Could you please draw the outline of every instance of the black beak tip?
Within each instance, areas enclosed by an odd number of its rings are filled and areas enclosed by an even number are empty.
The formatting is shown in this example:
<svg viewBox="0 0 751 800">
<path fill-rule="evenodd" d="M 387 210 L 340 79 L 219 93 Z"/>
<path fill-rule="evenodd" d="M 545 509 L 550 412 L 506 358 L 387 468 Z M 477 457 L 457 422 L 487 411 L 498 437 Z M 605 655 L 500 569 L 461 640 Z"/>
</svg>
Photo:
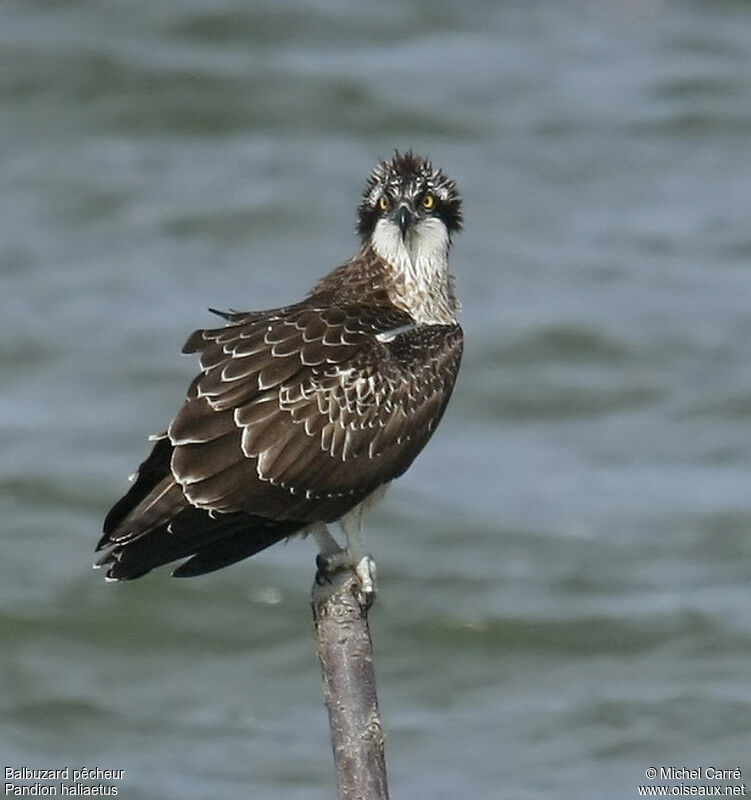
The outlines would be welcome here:
<svg viewBox="0 0 751 800">
<path fill-rule="evenodd" d="M 399 210 L 397 216 L 397 221 L 401 232 L 402 238 L 404 238 L 409 227 L 412 224 L 413 216 L 409 209 L 403 206 Z"/>
</svg>

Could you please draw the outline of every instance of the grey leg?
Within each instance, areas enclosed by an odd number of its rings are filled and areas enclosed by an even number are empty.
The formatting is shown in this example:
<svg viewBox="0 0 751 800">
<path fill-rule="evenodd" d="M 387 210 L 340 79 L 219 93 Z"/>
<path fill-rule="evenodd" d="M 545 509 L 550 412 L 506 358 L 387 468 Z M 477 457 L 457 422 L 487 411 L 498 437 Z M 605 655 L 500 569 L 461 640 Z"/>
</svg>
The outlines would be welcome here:
<svg viewBox="0 0 751 800">
<path fill-rule="evenodd" d="M 341 527 L 346 539 L 346 548 L 352 560 L 352 563 L 356 563 L 364 554 L 364 546 L 362 538 L 362 506 L 358 505 L 353 509 L 342 517 L 340 521 Z"/>
<path fill-rule="evenodd" d="M 318 546 L 320 554 L 325 557 L 330 556 L 342 550 L 339 544 L 329 531 L 328 527 L 325 523 L 321 522 L 311 526 L 310 531 L 314 537 Z"/>
<path fill-rule="evenodd" d="M 363 506 L 359 505 L 341 518 L 340 524 L 346 539 L 346 548 L 341 548 L 324 523 L 317 523 L 309 528 L 316 540 L 320 551 L 316 559 L 317 570 L 316 582 L 320 587 L 325 583 L 330 583 L 332 573 L 344 568 L 353 568 L 358 578 L 362 593 L 370 604 L 375 596 L 375 583 L 376 567 L 373 558 L 365 552 L 361 533 Z"/>
<path fill-rule="evenodd" d="M 320 586 L 331 582 L 330 575 L 338 569 L 346 557 L 346 550 L 341 547 L 331 533 L 325 523 L 321 522 L 310 526 L 308 530 L 314 536 L 320 552 L 316 555 L 316 570 L 315 583 Z"/>
<path fill-rule="evenodd" d="M 375 561 L 369 554 L 365 553 L 362 535 L 362 518 L 363 512 L 362 503 L 341 518 L 340 523 L 346 538 L 347 546 L 346 548 L 349 562 L 354 568 L 360 583 L 361 590 L 370 604 L 374 598 L 376 591 L 375 585 L 376 571 Z"/>
</svg>

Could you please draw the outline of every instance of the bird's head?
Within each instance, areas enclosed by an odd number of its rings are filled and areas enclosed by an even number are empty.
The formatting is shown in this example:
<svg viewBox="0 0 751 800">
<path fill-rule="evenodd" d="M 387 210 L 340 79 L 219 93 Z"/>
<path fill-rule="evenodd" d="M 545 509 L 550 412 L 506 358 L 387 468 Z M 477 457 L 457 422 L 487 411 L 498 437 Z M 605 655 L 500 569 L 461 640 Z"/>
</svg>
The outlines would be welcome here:
<svg viewBox="0 0 751 800">
<path fill-rule="evenodd" d="M 441 237 L 448 245 L 452 233 L 460 231 L 462 224 L 461 200 L 455 182 L 433 167 L 429 160 L 409 152 L 400 154 L 397 150 L 393 157 L 380 163 L 374 170 L 368 180 L 358 212 L 358 232 L 363 242 L 386 241 L 404 244 L 410 252 L 419 249 L 421 240 L 437 241 Z"/>
</svg>

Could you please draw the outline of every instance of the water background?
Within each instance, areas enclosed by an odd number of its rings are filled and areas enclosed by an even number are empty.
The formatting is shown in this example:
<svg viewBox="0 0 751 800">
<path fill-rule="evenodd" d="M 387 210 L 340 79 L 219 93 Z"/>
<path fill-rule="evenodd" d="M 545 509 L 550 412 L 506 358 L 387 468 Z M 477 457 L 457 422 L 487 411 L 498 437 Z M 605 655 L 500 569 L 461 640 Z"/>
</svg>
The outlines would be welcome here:
<svg viewBox="0 0 751 800">
<path fill-rule="evenodd" d="M 179 405 L 196 364 L 178 353 L 191 329 L 211 323 L 206 307 L 262 308 L 293 301 L 354 250 L 354 210 L 366 172 L 395 146 L 427 152 L 458 181 L 466 200 L 466 230 L 456 241 L 452 262 L 464 308 L 466 358 L 451 408 L 430 446 L 369 521 L 366 538 L 379 563 L 380 593 L 372 620 L 393 798 L 631 799 L 650 765 L 740 767 L 751 785 L 751 156 L 751 5 L 745 2 L 635 0 L 377 3 L 218 0 L 5 0 L 0 7 L 0 485 L 3 554 L 0 560 L 0 754 L 5 765 L 124 768 L 120 797 L 194 800 L 239 797 L 321 800 L 334 795 L 328 732 L 307 606 L 314 551 L 311 542 L 293 542 L 208 578 L 176 582 L 163 571 L 128 585 L 107 585 L 89 568 L 103 516 L 148 448 L 145 435 L 162 430 Z"/>
</svg>

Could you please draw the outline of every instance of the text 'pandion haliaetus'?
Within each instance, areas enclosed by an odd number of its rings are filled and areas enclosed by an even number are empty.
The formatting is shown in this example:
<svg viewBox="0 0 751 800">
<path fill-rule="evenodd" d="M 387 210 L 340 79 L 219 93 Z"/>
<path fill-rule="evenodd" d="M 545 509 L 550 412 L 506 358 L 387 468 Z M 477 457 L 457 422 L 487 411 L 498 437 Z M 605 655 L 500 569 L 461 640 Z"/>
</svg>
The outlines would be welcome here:
<svg viewBox="0 0 751 800">
<path fill-rule="evenodd" d="M 362 511 L 382 494 L 389 482 L 403 474 L 430 438 L 449 401 L 459 367 L 463 336 L 456 317 L 458 306 L 447 262 L 452 234 L 461 229 L 461 201 L 454 182 L 424 158 L 399 153 L 373 170 L 359 207 L 358 231 L 363 244 L 355 256 L 322 279 L 303 302 L 267 311 L 223 314 L 225 326 L 193 332 L 182 352 L 200 354 L 201 371 L 190 386 L 186 401 L 139 469 L 131 489 L 108 513 L 98 548 L 107 550 L 95 566 L 106 566 L 108 580 L 134 579 L 161 565 L 186 557 L 172 574 L 179 577 L 200 575 L 239 561 L 293 534 L 312 532 L 320 547 L 319 565 L 323 571 L 360 563 L 365 556 L 360 537 Z M 346 550 L 339 547 L 326 525 L 339 520 L 347 541 Z"/>
</svg>

